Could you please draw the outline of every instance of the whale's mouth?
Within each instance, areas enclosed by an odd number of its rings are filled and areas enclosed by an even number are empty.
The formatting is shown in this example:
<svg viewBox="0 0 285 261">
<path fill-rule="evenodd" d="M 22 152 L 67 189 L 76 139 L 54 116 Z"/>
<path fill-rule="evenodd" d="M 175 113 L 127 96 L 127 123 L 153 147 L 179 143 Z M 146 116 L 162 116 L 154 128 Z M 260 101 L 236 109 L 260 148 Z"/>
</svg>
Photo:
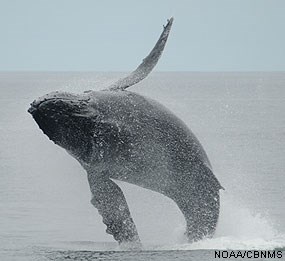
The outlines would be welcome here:
<svg viewBox="0 0 285 261">
<path fill-rule="evenodd" d="M 88 96 L 82 95 L 78 95 L 70 93 L 56 91 L 43 96 L 34 101 L 30 104 L 30 108 L 28 110 L 29 113 L 33 115 L 39 110 L 46 110 L 52 109 L 53 106 L 55 110 L 57 110 L 62 111 L 68 107 L 70 111 L 73 108 L 78 109 L 83 107 L 87 105 L 87 104 L 90 99 Z"/>
<path fill-rule="evenodd" d="M 37 108 L 33 106 L 32 107 L 32 103 L 31 106 L 28 110 L 29 113 L 33 115 L 37 110 Z"/>
<path fill-rule="evenodd" d="M 28 110 L 29 113 L 33 115 L 38 109 L 40 103 L 36 103 L 38 102 L 35 100 L 30 104 L 30 108 Z"/>
<path fill-rule="evenodd" d="M 41 99 L 35 100 L 30 104 L 30 108 L 28 110 L 29 113 L 33 115 L 33 114 L 37 112 L 42 105 L 50 103 L 54 103 L 55 104 L 57 102 L 64 102 L 65 100 L 70 101 L 72 101 L 68 99 L 56 98 L 50 98 L 48 99 Z"/>
<path fill-rule="evenodd" d="M 84 160 L 88 161 L 92 151 L 92 142 L 89 140 L 93 138 L 93 132 L 90 130 L 94 130 L 94 126 L 98 117 L 97 111 L 90 109 L 88 97 L 73 97 L 46 97 L 40 98 L 32 102 L 28 111 L 32 116 L 36 123 L 46 136 L 56 144 L 62 147 L 77 157 L 77 156 Z"/>
<path fill-rule="evenodd" d="M 56 94 L 58 95 L 50 94 L 46 95 L 38 99 L 33 101 L 30 105 L 28 111 L 36 122 L 41 130 L 52 140 L 56 143 L 58 143 L 64 140 L 68 137 L 74 136 L 78 133 L 85 129 L 86 126 L 93 125 L 98 117 L 98 113 L 93 109 L 89 105 L 90 97 L 79 96 L 63 93 L 65 94 Z"/>
</svg>

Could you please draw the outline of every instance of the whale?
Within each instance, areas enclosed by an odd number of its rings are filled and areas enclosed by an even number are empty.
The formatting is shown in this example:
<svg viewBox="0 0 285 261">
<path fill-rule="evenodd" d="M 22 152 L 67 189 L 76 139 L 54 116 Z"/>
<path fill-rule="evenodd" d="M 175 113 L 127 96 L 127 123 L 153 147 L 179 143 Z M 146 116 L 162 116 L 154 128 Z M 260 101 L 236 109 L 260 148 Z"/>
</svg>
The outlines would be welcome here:
<svg viewBox="0 0 285 261">
<path fill-rule="evenodd" d="M 185 234 L 190 242 L 213 236 L 219 218 L 220 200 L 219 190 L 223 188 L 213 172 L 211 164 L 206 153 L 198 139 L 186 124 L 165 106 L 152 99 L 126 89 L 141 81 L 150 73 L 157 63 L 165 47 L 174 20 L 170 17 L 154 47 L 142 62 L 132 73 L 99 91 L 89 90 L 79 94 L 57 91 L 45 95 L 33 101 L 28 111 L 44 134 L 57 145 L 66 150 L 71 156 L 77 160 L 86 171 L 92 197 L 91 202 L 102 217 L 102 221 L 106 226 L 106 232 L 112 235 L 119 244 L 126 243 L 142 244 L 123 192 L 115 181 L 121 181 L 136 185 L 159 193 L 169 198 L 175 202 L 186 220 Z"/>
</svg>

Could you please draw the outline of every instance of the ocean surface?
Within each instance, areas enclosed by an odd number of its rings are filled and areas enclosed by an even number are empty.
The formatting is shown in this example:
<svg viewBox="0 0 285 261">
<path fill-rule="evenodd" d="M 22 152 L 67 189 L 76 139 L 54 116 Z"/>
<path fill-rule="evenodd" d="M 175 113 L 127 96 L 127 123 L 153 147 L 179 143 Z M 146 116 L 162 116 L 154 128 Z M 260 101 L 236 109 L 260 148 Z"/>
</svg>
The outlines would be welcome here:
<svg viewBox="0 0 285 261">
<path fill-rule="evenodd" d="M 117 182 L 125 194 L 143 244 L 143 251 L 134 251 L 128 246 L 119 247 L 110 235 L 105 234 L 105 228 L 97 211 L 90 203 L 90 193 L 85 172 L 78 163 L 61 148 L 55 145 L 43 134 L 27 111 L 31 102 L 36 98 L 52 91 L 61 90 L 78 93 L 91 89 L 100 90 L 124 75 L 124 73 L 79 73 L 59 72 L 55 73 L 1 72 L 0 78 L 0 261 L 17 260 L 144 260 L 215 260 L 215 250 L 252 250 L 283 251 L 283 256 L 280 260 L 285 260 L 285 79 L 285 73 L 217 73 L 159 72 L 153 73 L 145 80 L 129 89 L 157 100 L 170 109 L 190 127 L 202 143 L 209 157 L 216 175 L 225 189 L 221 194 L 221 210 L 219 222 L 214 238 L 188 244 L 183 235 L 185 222 L 176 205 L 169 199 L 159 194 L 122 182 Z M 248 260 L 244 259 L 229 258 L 233 260 Z"/>
</svg>

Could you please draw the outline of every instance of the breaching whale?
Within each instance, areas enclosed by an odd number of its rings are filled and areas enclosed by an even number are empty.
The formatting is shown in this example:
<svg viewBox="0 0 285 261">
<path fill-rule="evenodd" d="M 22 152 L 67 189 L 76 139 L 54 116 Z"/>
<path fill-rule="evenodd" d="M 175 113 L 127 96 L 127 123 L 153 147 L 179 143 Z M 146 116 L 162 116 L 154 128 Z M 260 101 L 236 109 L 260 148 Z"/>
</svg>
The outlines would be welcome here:
<svg viewBox="0 0 285 261">
<path fill-rule="evenodd" d="M 112 179 L 127 182 L 163 194 L 175 202 L 185 217 L 186 223 L 186 235 L 191 242 L 213 235 L 219 217 L 219 191 L 222 187 L 212 171 L 210 162 L 201 144 L 185 123 L 161 104 L 151 99 L 125 89 L 139 82 L 149 74 L 158 61 L 166 43 L 173 21 L 172 17 L 164 27 L 159 39 L 150 53 L 136 69 L 128 76 L 117 81 L 108 88 L 101 91 L 87 91 L 82 94 L 75 94 L 63 92 L 54 92 L 46 95 L 32 102 L 29 111 L 40 128 L 53 142 L 63 148 L 75 158 L 82 166 L 86 170 L 92 196 L 91 202 L 97 209 L 107 227 L 106 232 L 112 235 L 119 243 L 132 242 L 140 244 L 139 236 L 123 193 L 120 188 Z"/>
</svg>

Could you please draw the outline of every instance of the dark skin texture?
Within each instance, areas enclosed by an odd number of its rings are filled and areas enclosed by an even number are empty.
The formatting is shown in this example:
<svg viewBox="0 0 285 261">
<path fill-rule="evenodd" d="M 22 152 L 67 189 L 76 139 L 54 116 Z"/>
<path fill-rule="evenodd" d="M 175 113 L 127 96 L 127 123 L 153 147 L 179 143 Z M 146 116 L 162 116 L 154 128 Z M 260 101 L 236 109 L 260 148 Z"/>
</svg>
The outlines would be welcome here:
<svg viewBox="0 0 285 261">
<path fill-rule="evenodd" d="M 170 198 L 178 205 L 186 220 L 186 235 L 191 242 L 213 234 L 217 223 L 219 212 L 219 190 L 221 186 L 212 172 L 210 163 L 203 148 L 197 139 L 184 123 L 163 106 L 155 101 L 132 92 L 122 91 L 112 92 L 94 92 L 77 96 L 72 99 L 64 99 L 59 95 L 55 98 L 39 104 L 33 111 L 33 116 L 44 133 L 58 145 L 64 148 L 81 163 L 87 172 L 91 191 L 93 195 L 91 202 L 99 211 L 107 228 L 106 232 L 112 234 L 119 243 L 128 242 L 140 242 L 136 227 L 128 209 L 127 203 L 121 190 L 110 178 L 128 182 L 161 193 Z M 61 114 L 53 114 L 59 110 Z"/>
<path fill-rule="evenodd" d="M 144 79 L 151 71 L 158 61 L 164 49 L 174 18 L 170 18 L 164 27 L 163 31 L 154 47 L 149 54 L 131 74 L 113 84 L 103 91 L 89 91 L 79 95 L 61 92 L 50 93 L 33 102 L 29 111 L 43 132 L 56 144 L 63 148 L 79 161 L 87 173 L 92 197 L 91 203 L 97 208 L 107 228 L 106 232 L 112 235 L 119 243 L 130 242 L 140 245 L 140 240 L 126 201 L 122 191 L 111 179 L 124 181 L 158 192 L 170 198 L 178 205 L 186 220 L 186 235 L 190 242 L 199 240 L 206 236 L 213 236 L 219 215 L 219 191 L 222 187 L 214 175 L 208 158 L 201 144 L 187 126 L 170 111 L 160 104 L 150 99 L 132 92 L 124 91 L 129 87 Z"/>
</svg>

